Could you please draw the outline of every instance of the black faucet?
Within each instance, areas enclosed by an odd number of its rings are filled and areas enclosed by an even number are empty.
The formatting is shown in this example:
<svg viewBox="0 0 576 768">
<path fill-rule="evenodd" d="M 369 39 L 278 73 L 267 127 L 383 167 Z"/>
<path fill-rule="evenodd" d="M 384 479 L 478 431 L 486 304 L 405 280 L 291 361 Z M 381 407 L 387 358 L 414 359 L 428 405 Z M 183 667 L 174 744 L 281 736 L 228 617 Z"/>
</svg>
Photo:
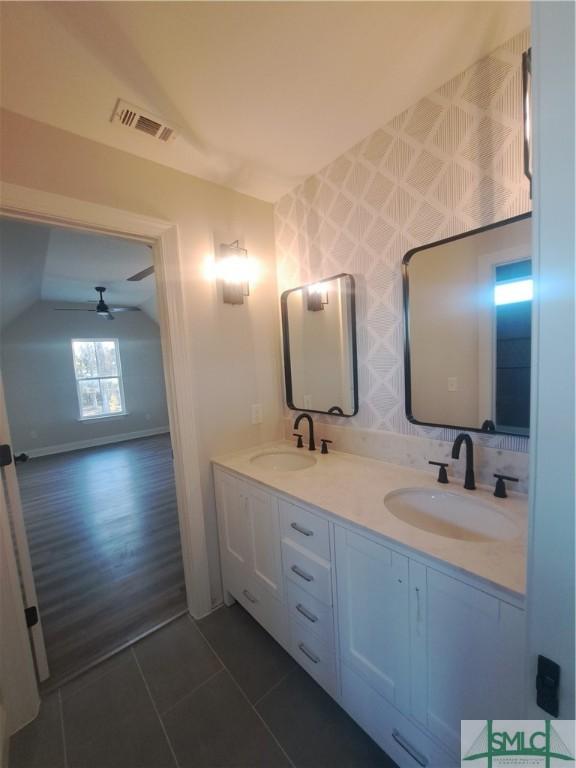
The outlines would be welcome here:
<svg viewBox="0 0 576 768">
<path fill-rule="evenodd" d="M 314 428 L 313 421 L 310 415 L 306 413 L 301 413 L 295 420 L 293 429 L 297 432 L 300 422 L 304 419 L 308 421 L 309 429 L 309 451 L 316 451 L 314 436 Z"/>
<path fill-rule="evenodd" d="M 476 488 L 475 483 L 473 453 L 473 443 L 470 435 L 461 432 L 455 439 L 452 450 L 452 459 L 459 459 L 461 445 L 465 442 L 466 448 L 466 464 L 464 488 L 468 490 L 473 490 Z"/>
</svg>

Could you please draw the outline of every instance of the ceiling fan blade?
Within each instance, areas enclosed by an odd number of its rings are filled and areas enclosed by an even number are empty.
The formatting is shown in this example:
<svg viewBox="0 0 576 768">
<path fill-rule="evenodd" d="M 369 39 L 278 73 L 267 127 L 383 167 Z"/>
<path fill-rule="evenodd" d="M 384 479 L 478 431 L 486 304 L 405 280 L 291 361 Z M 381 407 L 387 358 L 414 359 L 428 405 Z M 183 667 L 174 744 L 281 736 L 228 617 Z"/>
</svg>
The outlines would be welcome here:
<svg viewBox="0 0 576 768">
<path fill-rule="evenodd" d="M 55 312 L 56 311 L 79 311 L 92 312 L 96 312 L 96 309 L 78 308 L 53 308 Z"/>
<path fill-rule="evenodd" d="M 136 311 L 140 312 L 142 310 L 138 307 L 124 306 L 114 307 L 116 306 L 108 308 L 110 311 L 115 313 L 118 312 L 129 312 Z"/>
<path fill-rule="evenodd" d="M 128 281 L 140 281 L 153 274 L 154 272 L 154 268 L 155 267 L 151 266 L 133 275 L 126 280 Z"/>
</svg>

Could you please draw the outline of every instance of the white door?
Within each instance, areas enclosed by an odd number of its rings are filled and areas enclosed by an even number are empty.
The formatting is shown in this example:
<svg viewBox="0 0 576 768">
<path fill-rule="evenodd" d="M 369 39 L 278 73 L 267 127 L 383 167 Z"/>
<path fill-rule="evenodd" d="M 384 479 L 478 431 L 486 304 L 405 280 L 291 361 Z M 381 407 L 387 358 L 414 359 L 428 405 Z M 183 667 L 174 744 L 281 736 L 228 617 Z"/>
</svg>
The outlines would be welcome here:
<svg viewBox="0 0 576 768">
<path fill-rule="evenodd" d="M 460 753 L 460 719 L 519 719 L 522 715 L 523 700 L 524 612 L 479 590 L 431 569 L 427 569 L 426 615 L 427 619 L 427 676 L 422 680 L 421 697 L 427 704 L 427 726 L 455 755 Z"/>
<path fill-rule="evenodd" d="M 283 584 L 281 557 L 281 545 L 278 503 L 277 498 L 255 487 L 244 483 L 243 492 L 246 498 L 250 521 L 253 574 L 257 582 L 277 599 L 282 600 Z"/>
<path fill-rule="evenodd" d="M 409 624 L 408 559 L 383 546 L 336 525 L 336 560 L 341 652 L 343 662 L 351 667 L 390 702 L 402 710 L 407 712 L 409 699 Z"/>
<path fill-rule="evenodd" d="M 221 553 L 224 563 L 229 562 L 234 565 L 243 568 L 247 572 L 252 569 L 250 523 L 248 505 L 246 496 L 242 491 L 244 483 L 223 472 L 215 470 L 217 505 L 220 527 Z"/>
<path fill-rule="evenodd" d="M 1 482 L 11 531 L 14 544 L 16 560 L 24 602 L 26 608 L 36 608 L 37 614 L 37 622 L 30 628 L 29 633 L 38 677 L 41 682 L 49 677 L 49 671 L 43 633 L 25 527 L 16 470 L 13 462 L 1 469 Z M 11 446 L 11 441 L 2 381 L 0 374 L 0 444 Z"/>
<path fill-rule="evenodd" d="M 526 718 L 538 719 L 552 716 L 537 705 L 535 685 L 538 655 L 544 655 L 560 666 L 560 687 L 558 693 L 558 716 L 563 719 L 575 719 L 575 512 L 574 483 L 575 465 L 575 290 L 575 249 L 574 212 L 576 205 L 574 178 L 575 150 L 574 118 L 575 106 L 575 4 L 570 2 L 533 2 L 532 7 L 532 41 L 534 152 L 534 267 L 535 289 L 533 332 L 534 343 L 532 384 L 530 492 L 531 515 L 527 599 L 528 626 L 528 659 L 526 685 Z"/>
</svg>

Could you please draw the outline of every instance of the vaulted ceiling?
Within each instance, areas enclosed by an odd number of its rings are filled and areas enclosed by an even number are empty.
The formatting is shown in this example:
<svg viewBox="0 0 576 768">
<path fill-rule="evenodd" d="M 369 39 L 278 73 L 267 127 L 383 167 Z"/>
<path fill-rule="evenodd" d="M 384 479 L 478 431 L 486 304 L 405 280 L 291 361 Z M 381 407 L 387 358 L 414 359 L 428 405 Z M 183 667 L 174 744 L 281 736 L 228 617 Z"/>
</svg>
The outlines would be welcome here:
<svg viewBox="0 0 576 768">
<path fill-rule="evenodd" d="M 1 2 L 2 58 L 1 104 L 8 109 L 102 143 L 265 199 L 275 200 L 364 137 L 529 24 L 529 2 L 431 2 Z M 169 144 L 109 121 L 118 97 L 161 116 L 178 131 L 177 139 Z"/>
<path fill-rule="evenodd" d="M 56 301 L 65 306 L 81 306 L 98 299 L 93 286 L 101 285 L 106 287 L 106 301 L 111 305 L 138 306 L 156 320 L 155 295 L 155 281 L 153 275 L 137 282 L 127 282 L 127 278 L 152 265 L 151 249 L 145 244 L 117 238 L 21 221 L 0 218 L 0 327 L 4 328 L 37 301 Z"/>
</svg>

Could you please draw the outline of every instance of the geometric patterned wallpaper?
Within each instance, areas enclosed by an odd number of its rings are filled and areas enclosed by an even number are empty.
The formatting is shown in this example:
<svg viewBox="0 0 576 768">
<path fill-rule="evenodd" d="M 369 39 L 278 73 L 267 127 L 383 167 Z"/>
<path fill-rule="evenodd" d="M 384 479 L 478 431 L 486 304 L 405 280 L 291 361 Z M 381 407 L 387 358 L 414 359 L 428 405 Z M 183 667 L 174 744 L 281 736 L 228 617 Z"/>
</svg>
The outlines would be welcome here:
<svg viewBox="0 0 576 768">
<path fill-rule="evenodd" d="M 451 430 L 414 426 L 406 419 L 404 411 L 402 291 L 400 264 L 404 255 L 410 248 L 530 211 L 529 188 L 523 173 L 521 53 L 530 46 L 527 29 L 388 123 L 279 200 L 275 207 L 276 248 L 279 291 L 341 272 L 352 273 L 356 279 L 360 410 L 351 420 L 318 415 L 318 419 L 344 427 L 377 430 L 449 440 L 456 434 Z M 487 446 L 526 452 L 527 437 L 476 435 L 475 440 Z"/>
</svg>

